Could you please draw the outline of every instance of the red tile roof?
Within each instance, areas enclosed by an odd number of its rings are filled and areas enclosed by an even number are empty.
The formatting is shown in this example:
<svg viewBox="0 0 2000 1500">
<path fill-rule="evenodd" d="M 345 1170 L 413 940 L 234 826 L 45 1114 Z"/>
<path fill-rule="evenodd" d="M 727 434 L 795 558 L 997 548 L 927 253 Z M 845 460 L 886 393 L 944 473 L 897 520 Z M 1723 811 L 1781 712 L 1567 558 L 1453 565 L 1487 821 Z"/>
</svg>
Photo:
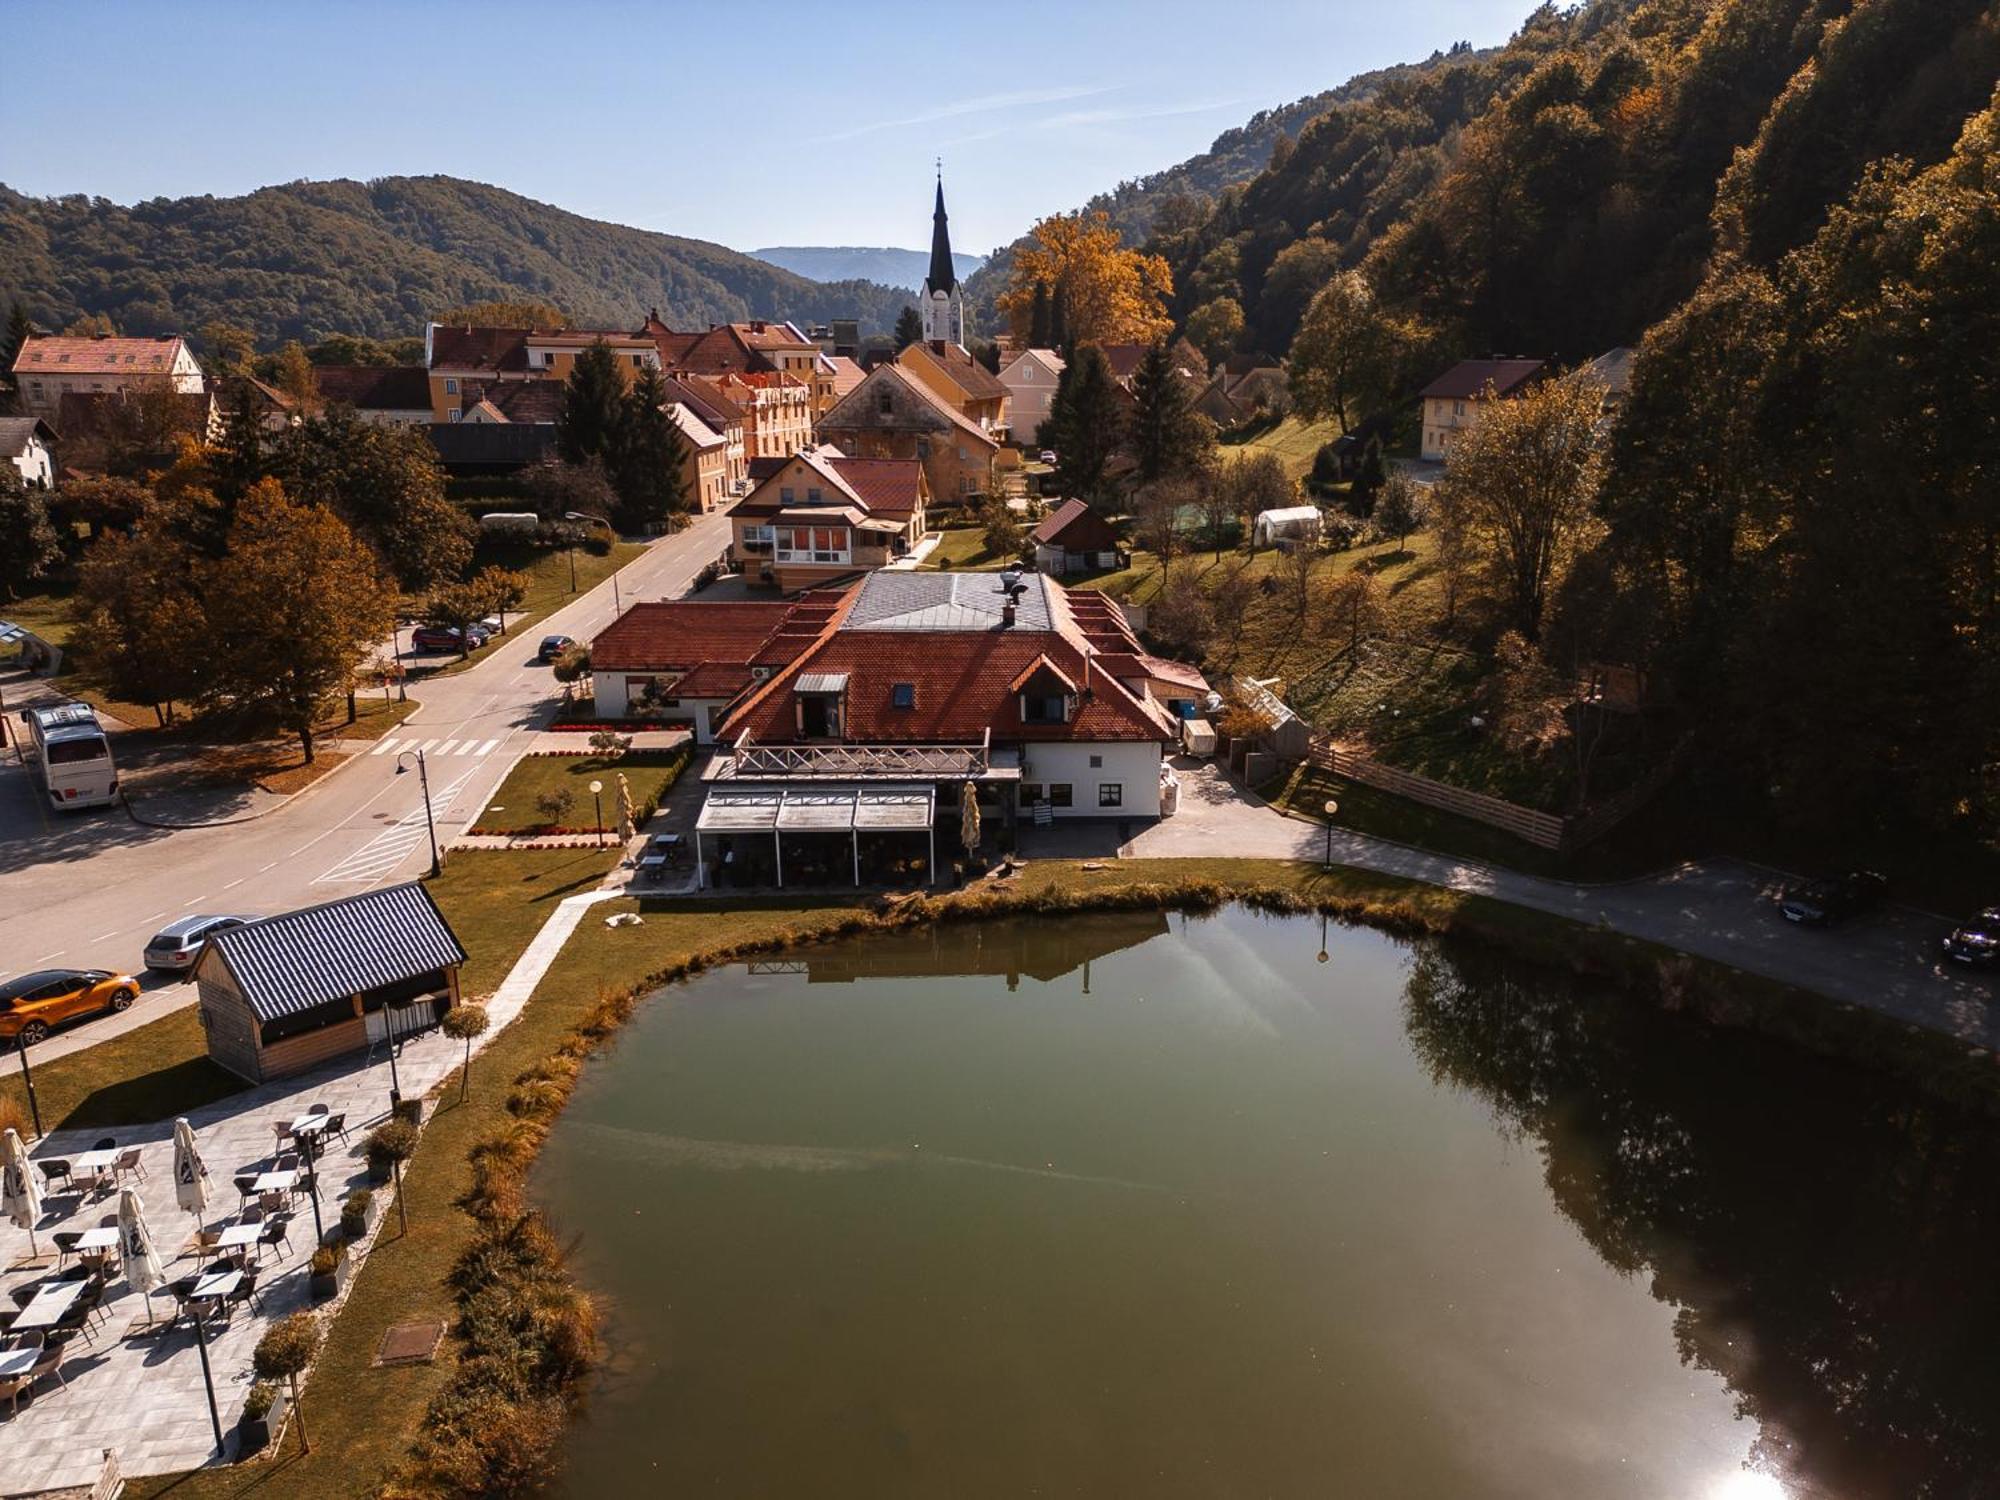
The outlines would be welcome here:
<svg viewBox="0 0 2000 1500">
<path fill-rule="evenodd" d="M 991 400 L 1007 397 L 1010 393 L 1003 383 L 963 347 L 943 340 L 934 340 L 918 345 L 913 345 L 945 368 L 952 378 L 974 399 Z"/>
<path fill-rule="evenodd" d="M 317 388 L 323 401 L 349 405 L 361 410 L 431 411 L 432 404 L 427 370 L 420 366 L 319 366 L 314 371 Z"/>
<path fill-rule="evenodd" d="M 788 603 L 684 600 L 636 603 L 592 641 L 593 671 L 686 670 L 712 663 L 750 664 L 785 623 L 793 608 Z"/>
<path fill-rule="evenodd" d="M 732 424 L 742 423 L 746 418 L 743 409 L 712 382 L 700 376 L 685 372 L 666 376 L 665 381 L 670 398 L 682 402 L 711 427 L 721 430 Z"/>
<path fill-rule="evenodd" d="M 18 352 L 12 368 L 18 373 L 93 374 L 164 374 L 170 373 L 184 340 L 176 335 L 142 338 L 96 336 L 29 335 Z"/>
<path fill-rule="evenodd" d="M 923 496 L 924 472 L 920 459 L 861 459 L 841 457 L 825 460 L 873 513 L 907 517 L 917 509 Z"/>
<path fill-rule="evenodd" d="M 563 401 L 564 382 L 550 380 L 507 380 L 485 383 L 471 399 L 476 400 L 481 397 L 497 409 L 509 422 L 549 424 L 559 420 Z"/>
<path fill-rule="evenodd" d="M 1512 394 L 1545 371 L 1548 362 L 1537 359 L 1495 359 L 1463 360 L 1436 379 L 1420 393 L 1422 398 L 1453 399 L 1482 399 L 1488 395 L 1488 386 L 1492 388 L 1491 394 L 1504 398 Z"/>
<path fill-rule="evenodd" d="M 1081 499 L 1067 500 L 1031 531 L 1032 540 L 1040 544 L 1063 547 L 1067 551 L 1088 552 L 1111 550 L 1118 545 L 1118 534 L 1112 525 Z"/>
<path fill-rule="evenodd" d="M 435 370 L 515 372 L 527 370 L 526 339 L 532 330 L 460 327 L 439 325 L 431 330 L 430 368 Z"/>
</svg>

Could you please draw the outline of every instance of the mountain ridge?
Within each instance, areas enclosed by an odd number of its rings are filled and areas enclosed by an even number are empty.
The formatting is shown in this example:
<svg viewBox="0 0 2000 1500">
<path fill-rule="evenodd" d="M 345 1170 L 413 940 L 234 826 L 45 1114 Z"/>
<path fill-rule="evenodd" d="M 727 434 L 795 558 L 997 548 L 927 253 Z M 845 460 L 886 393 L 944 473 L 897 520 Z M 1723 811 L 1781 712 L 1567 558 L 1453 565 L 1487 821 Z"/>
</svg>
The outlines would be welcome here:
<svg viewBox="0 0 2000 1500">
<path fill-rule="evenodd" d="M 747 252 L 750 256 L 821 283 L 854 280 L 864 280 L 912 291 L 920 289 L 929 267 L 929 251 L 896 247 L 858 246 L 796 246 L 769 246 Z M 954 267 L 961 282 L 970 278 L 984 262 L 984 257 L 954 252 Z"/>
<path fill-rule="evenodd" d="M 128 206 L 82 195 L 33 198 L 0 184 L 0 305 L 19 300 L 35 321 L 56 328 L 87 314 L 104 314 L 126 333 L 196 332 L 209 320 L 247 326 L 266 345 L 294 337 L 309 343 L 338 332 L 389 339 L 420 332 L 425 320 L 450 307 L 496 299 L 553 302 L 579 325 L 633 326 L 653 307 L 668 321 L 691 327 L 755 317 L 817 322 L 856 316 L 866 331 L 886 331 L 908 299 L 901 289 L 860 281 L 815 282 L 719 244 L 595 220 L 481 182 L 435 176 L 300 180 L 239 195 L 157 198 Z"/>
</svg>

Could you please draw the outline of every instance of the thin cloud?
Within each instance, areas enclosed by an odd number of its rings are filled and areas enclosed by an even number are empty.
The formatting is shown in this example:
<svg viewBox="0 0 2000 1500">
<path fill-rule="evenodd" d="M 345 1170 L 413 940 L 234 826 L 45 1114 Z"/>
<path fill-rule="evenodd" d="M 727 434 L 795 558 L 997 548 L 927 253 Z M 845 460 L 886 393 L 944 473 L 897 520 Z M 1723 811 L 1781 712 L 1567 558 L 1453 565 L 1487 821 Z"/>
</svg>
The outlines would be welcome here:
<svg viewBox="0 0 2000 1500">
<path fill-rule="evenodd" d="M 1149 120 L 1182 117 L 1245 107 L 1249 99 L 1237 98 L 1184 106 L 1154 108 L 1132 107 L 1107 107 L 1089 110 L 1073 110 L 949 138 L 938 143 L 940 150 L 1032 131 L 1085 128 Z"/>
<path fill-rule="evenodd" d="M 843 141 L 884 130 L 914 126 L 1002 109 L 1065 102 L 1115 92 L 1117 86 L 1095 86 L 1091 87 L 1064 87 L 996 93 L 979 96 L 906 117 L 878 121 L 820 137 L 823 142 Z"/>
</svg>

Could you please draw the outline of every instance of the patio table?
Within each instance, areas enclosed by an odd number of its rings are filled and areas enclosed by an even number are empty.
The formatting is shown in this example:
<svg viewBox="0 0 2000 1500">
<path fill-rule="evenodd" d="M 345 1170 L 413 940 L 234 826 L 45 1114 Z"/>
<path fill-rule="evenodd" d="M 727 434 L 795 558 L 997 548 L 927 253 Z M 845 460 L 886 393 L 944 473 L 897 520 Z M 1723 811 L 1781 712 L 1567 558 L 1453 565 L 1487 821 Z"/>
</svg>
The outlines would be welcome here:
<svg viewBox="0 0 2000 1500">
<path fill-rule="evenodd" d="M 263 1172 L 256 1177 L 254 1187 L 256 1192 L 288 1192 L 296 1188 L 300 1175 L 299 1170 L 295 1168 Z"/>
<path fill-rule="evenodd" d="M 265 1226 L 264 1222 L 235 1223 L 222 1230 L 217 1241 L 218 1248 L 226 1249 L 251 1246 L 257 1242 Z"/>
<path fill-rule="evenodd" d="M 189 1294 L 189 1301 L 198 1301 L 225 1298 L 235 1290 L 242 1281 L 242 1273 L 234 1269 L 204 1275 Z"/>
<path fill-rule="evenodd" d="M 121 1232 L 117 1226 L 102 1226 L 85 1232 L 80 1236 L 74 1248 L 76 1252 L 92 1252 L 118 1248 L 121 1243 Z"/>
<path fill-rule="evenodd" d="M 72 1177 L 81 1176 L 101 1177 L 111 1170 L 121 1153 L 115 1147 L 84 1152 L 70 1158 Z"/>
<path fill-rule="evenodd" d="M 322 1133 L 325 1129 L 330 1115 L 323 1113 L 310 1113 L 294 1118 L 290 1124 L 290 1130 L 294 1136 L 313 1136 Z"/>
<path fill-rule="evenodd" d="M 35 1297 L 22 1310 L 12 1326 L 14 1331 L 52 1327 L 61 1321 L 84 1290 L 86 1283 L 83 1279 L 69 1279 L 45 1283 Z"/>
<path fill-rule="evenodd" d="M 27 1375 L 44 1350 L 36 1347 L 0 1351 L 0 1381 Z"/>
</svg>

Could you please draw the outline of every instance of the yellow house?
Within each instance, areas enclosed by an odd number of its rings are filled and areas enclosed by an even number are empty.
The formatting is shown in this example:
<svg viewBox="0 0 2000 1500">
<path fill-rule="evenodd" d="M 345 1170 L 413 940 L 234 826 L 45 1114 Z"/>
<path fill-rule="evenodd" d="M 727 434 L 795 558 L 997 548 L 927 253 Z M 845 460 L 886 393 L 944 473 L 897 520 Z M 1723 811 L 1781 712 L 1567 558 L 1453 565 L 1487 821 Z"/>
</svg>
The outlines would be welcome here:
<svg viewBox="0 0 2000 1500">
<path fill-rule="evenodd" d="M 856 459 L 805 450 L 777 467 L 730 511 L 732 556 L 750 581 L 769 583 L 788 593 L 884 566 L 907 552 L 927 534 L 927 508 L 930 492 L 923 465 L 913 459 Z"/>
<path fill-rule="evenodd" d="M 1482 402 L 1515 397 L 1548 370 L 1547 362 L 1540 359 L 1490 359 L 1460 361 L 1422 391 L 1423 417 L 1420 453 L 1425 461 L 1447 461 L 1450 448 L 1460 433 L 1478 424 Z"/>
<path fill-rule="evenodd" d="M 897 364 L 932 393 L 997 441 L 1005 437 L 1009 428 L 1009 388 L 961 346 L 938 340 L 910 344 L 897 356 Z"/>
<path fill-rule="evenodd" d="M 541 331 L 537 330 L 459 327 L 430 324 L 426 331 L 426 363 L 434 423 L 460 421 L 468 382 L 486 385 L 501 381 L 565 381 L 584 349 L 600 341 L 609 345 L 627 381 L 642 367 L 660 368 L 659 350 L 649 336 L 618 331 L 590 330 Z"/>
</svg>

